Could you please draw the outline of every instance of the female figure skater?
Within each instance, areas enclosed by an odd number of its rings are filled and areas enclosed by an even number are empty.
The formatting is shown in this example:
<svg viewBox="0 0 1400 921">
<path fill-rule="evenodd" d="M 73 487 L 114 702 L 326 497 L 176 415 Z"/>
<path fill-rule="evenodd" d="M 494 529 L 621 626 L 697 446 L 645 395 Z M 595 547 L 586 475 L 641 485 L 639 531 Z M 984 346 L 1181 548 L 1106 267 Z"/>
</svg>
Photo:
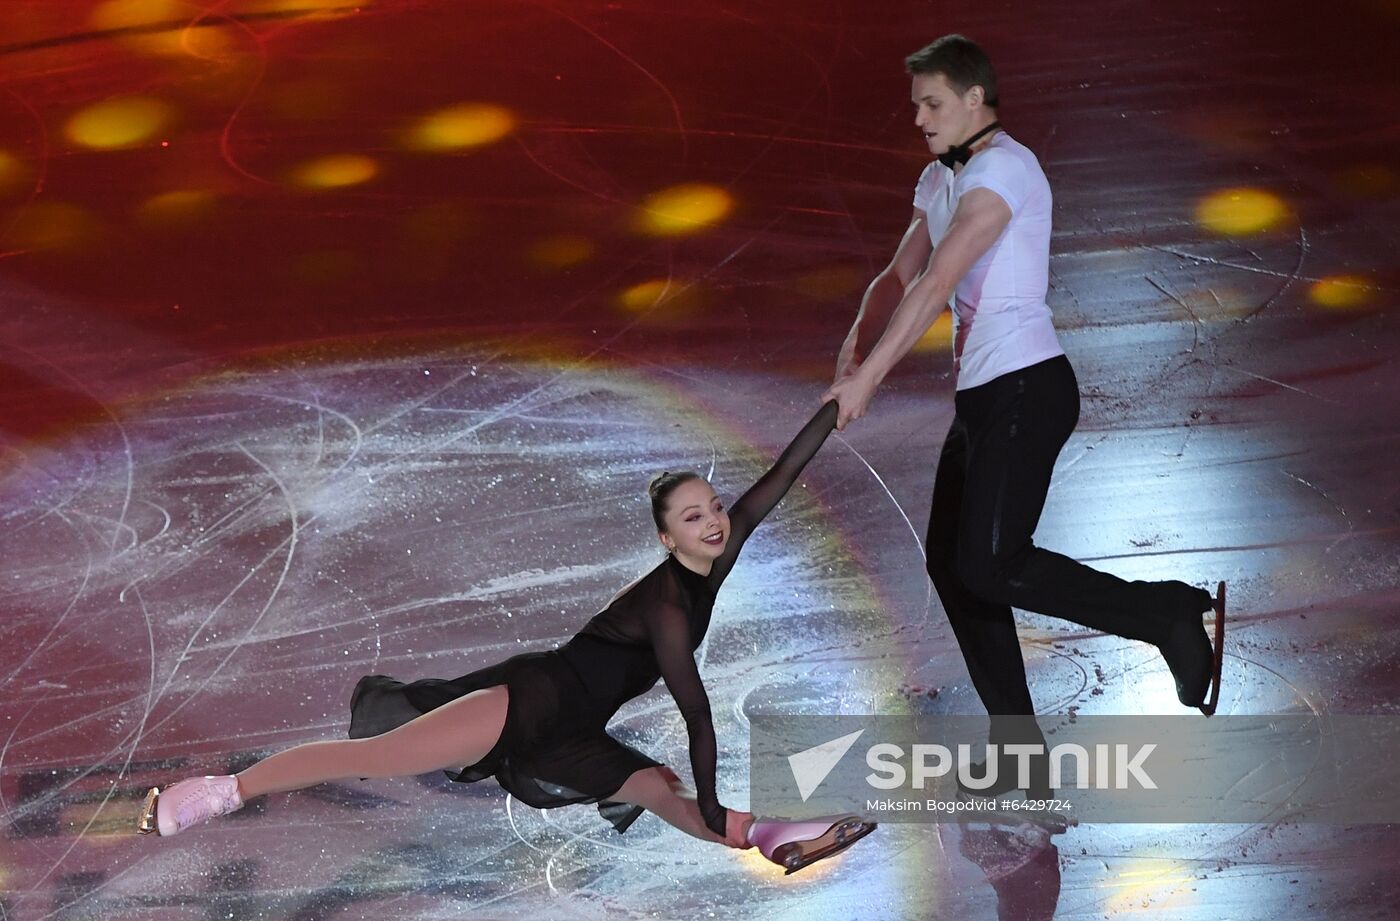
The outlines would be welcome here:
<svg viewBox="0 0 1400 921">
<path fill-rule="evenodd" d="M 590 802 L 622 833 L 647 808 L 689 835 L 741 849 L 755 846 L 790 872 L 838 852 L 876 827 L 851 815 L 813 822 L 756 821 L 750 813 L 724 809 L 715 795 L 716 744 L 708 699 L 692 656 L 706 632 L 717 593 L 751 532 L 788 490 L 836 424 L 838 405 L 830 401 L 810 420 L 769 471 L 726 512 L 709 483 L 695 473 L 662 473 L 650 486 L 654 522 L 668 555 L 660 565 L 622 590 L 569 643 L 554 651 L 524 654 L 453 680 L 428 679 L 405 683 L 378 674 L 361 678 L 351 700 L 350 740 L 311 742 L 274 754 L 236 775 L 194 778 L 148 793 L 138 831 L 168 836 L 241 807 L 250 798 L 335 780 L 400 776 L 444 770 L 456 781 L 471 782 L 490 776 L 521 801 L 538 809 Z M 623 703 L 650 689 L 662 677 L 686 721 L 696 793 L 690 793 L 672 770 L 607 734 L 606 724 Z"/>
</svg>

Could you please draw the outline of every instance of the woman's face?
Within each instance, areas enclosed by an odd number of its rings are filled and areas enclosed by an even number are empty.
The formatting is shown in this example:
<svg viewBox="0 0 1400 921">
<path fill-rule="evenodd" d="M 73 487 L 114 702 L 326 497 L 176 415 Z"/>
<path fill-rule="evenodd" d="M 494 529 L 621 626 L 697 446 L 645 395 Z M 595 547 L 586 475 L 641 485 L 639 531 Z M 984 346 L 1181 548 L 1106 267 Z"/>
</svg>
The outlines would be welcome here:
<svg viewBox="0 0 1400 921">
<path fill-rule="evenodd" d="M 667 498 L 667 509 L 663 517 L 665 528 L 658 536 L 668 550 L 706 565 L 722 554 L 730 533 L 730 521 L 722 503 L 708 482 L 703 479 L 687 480 L 675 488 Z"/>
</svg>

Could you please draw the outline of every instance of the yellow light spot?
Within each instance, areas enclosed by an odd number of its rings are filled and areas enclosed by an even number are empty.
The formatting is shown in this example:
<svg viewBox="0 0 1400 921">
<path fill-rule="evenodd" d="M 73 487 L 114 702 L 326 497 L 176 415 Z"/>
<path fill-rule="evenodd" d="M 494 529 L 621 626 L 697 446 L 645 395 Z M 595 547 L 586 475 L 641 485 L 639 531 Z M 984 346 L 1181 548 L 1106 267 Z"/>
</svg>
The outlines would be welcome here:
<svg viewBox="0 0 1400 921">
<path fill-rule="evenodd" d="M 46 250 L 59 249 L 78 243 L 94 229 L 95 223 L 88 213 L 74 205 L 58 202 L 40 202 L 21 208 L 14 216 L 6 242 L 24 249 L 35 250 Z"/>
<path fill-rule="evenodd" d="M 938 315 L 930 327 L 914 345 L 914 350 L 920 352 L 952 351 L 952 314 L 950 310 L 945 310 Z"/>
<path fill-rule="evenodd" d="M 29 171 L 25 163 L 18 157 L 8 151 L 0 150 L 0 194 L 5 194 L 26 188 Z"/>
<path fill-rule="evenodd" d="M 107 0 L 94 8 L 89 17 L 89 24 L 96 30 L 112 30 L 131 29 L 176 21 L 188 16 L 191 8 L 178 0 Z"/>
<path fill-rule="evenodd" d="M 99 801 L 67 805 L 62 808 L 58 819 L 60 826 L 65 826 L 75 834 L 81 830 L 83 841 L 94 846 L 119 846 L 124 842 L 129 842 L 134 819 L 131 810 L 118 801 Z"/>
<path fill-rule="evenodd" d="M 216 17 L 199 18 L 202 11 L 196 5 L 178 0 L 109 0 L 98 5 L 89 16 L 89 24 L 97 31 L 127 31 L 117 37 L 126 47 L 137 52 L 164 55 L 190 55 L 202 58 L 224 58 L 234 49 L 226 33 L 226 21 Z M 195 23 L 194 27 L 186 27 L 185 23 Z"/>
<path fill-rule="evenodd" d="M 663 236 L 681 235 L 697 231 L 724 218 L 733 210 L 734 202 L 728 191 L 715 186 L 695 183 L 674 186 L 655 193 L 643 202 L 638 219 L 638 227 L 642 232 Z"/>
<path fill-rule="evenodd" d="M 698 285 L 674 279 L 654 279 L 631 286 L 619 295 L 618 302 L 624 309 L 638 313 L 650 312 L 655 308 L 661 308 L 660 317 L 675 318 L 701 305 L 701 291 Z"/>
<path fill-rule="evenodd" d="M 799 886 L 810 885 L 814 880 L 827 876 L 838 868 L 843 858 L 839 856 L 820 861 L 803 869 L 800 874 L 787 875 L 783 868 L 769 860 L 756 846 L 748 849 L 731 853 L 739 859 L 742 869 L 751 875 L 764 880 L 768 885 Z"/>
<path fill-rule="evenodd" d="M 294 183 L 306 188 L 320 190 L 341 188 L 360 184 L 370 180 L 379 172 L 378 164 L 370 157 L 357 154 L 337 154 L 319 158 L 303 164 L 293 171 L 292 178 Z"/>
<path fill-rule="evenodd" d="M 1310 287 L 1310 295 L 1313 301 L 1323 307 L 1338 310 L 1349 310 L 1363 307 L 1371 301 L 1375 286 L 1371 279 L 1358 275 L 1336 275 L 1319 280 Z"/>
<path fill-rule="evenodd" d="M 407 139 L 408 146 L 415 149 L 431 151 L 448 151 L 468 149 L 493 143 L 505 137 L 515 128 L 517 121 L 513 113 L 500 106 L 478 103 L 463 103 L 440 110 L 426 117 L 412 128 Z"/>
<path fill-rule="evenodd" d="M 738 859 L 743 869 L 761 876 L 775 876 L 784 871 L 765 857 L 758 848 L 754 847 L 744 850 L 735 852 L 733 856 Z"/>
<path fill-rule="evenodd" d="M 663 301 L 675 286 L 675 282 L 665 279 L 656 279 L 634 285 L 622 292 L 619 298 L 620 304 L 625 308 L 635 312 L 639 312 L 655 306 Z"/>
<path fill-rule="evenodd" d="M 208 211 L 215 199 L 215 194 L 205 190 L 176 190 L 159 194 L 146 199 L 137 209 L 137 215 L 141 220 L 152 223 L 182 223 L 199 216 Z"/>
<path fill-rule="evenodd" d="M 1265 190 L 1241 187 L 1222 190 L 1205 197 L 1198 205 L 1196 211 L 1197 221 L 1212 232 L 1226 236 L 1252 235 L 1272 229 L 1285 221 L 1289 213 L 1286 205 L 1279 197 Z"/>
<path fill-rule="evenodd" d="M 124 97 L 109 100 L 86 107 L 70 118 L 66 127 L 67 136 L 76 143 L 96 149 L 111 149 L 135 146 L 150 138 L 169 122 L 171 115 L 170 107 L 158 100 L 147 97 Z"/>
<path fill-rule="evenodd" d="M 374 0 L 358 0 L 353 5 L 343 0 L 251 0 L 242 4 L 244 12 L 263 12 L 294 11 L 300 14 L 312 13 L 311 19 L 321 19 L 333 16 L 349 16 L 359 12 L 359 9 L 370 5 Z M 306 18 L 303 14 L 299 19 Z"/>
<path fill-rule="evenodd" d="M 542 267 L 553 269 L 562 269 L 581 264 L 591 258 L 595 251 L 595 247 L 592 241 L 580 236 L 563 235 L 543 239 L 532 246 L 529 252 L 529 257 L 532 262 Z"/>
<path fill-rule="evenodd" d="M 1187 915 L 1185 909 L 1198 903 L 1199 895 L 1193 891 L 1197 882 L 1191 867 L 1175 862 L 1163 861 L 1149 869 L 1121 872 L 1116 880 L 1106 880 L 1100 883 L 1101 888 L 1110 890 L 1104 903 L 1106 914 L 1113 915 L 1140 912 L 1151 917 Z"/>
</svg>

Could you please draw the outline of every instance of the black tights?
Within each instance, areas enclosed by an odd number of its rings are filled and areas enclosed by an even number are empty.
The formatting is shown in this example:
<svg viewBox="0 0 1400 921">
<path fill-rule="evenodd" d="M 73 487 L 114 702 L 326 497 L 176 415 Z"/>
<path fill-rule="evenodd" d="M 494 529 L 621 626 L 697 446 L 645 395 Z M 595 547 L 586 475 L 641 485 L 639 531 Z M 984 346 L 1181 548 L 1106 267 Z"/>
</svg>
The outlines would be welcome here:
<svg viewBox="0 0 1400 921">
<path fill-rule="evenodd" d="M 1069 620 L 1102 632 L 1162 645 L 1173 622 L 1194 618 L 1212 606 L 1209 593 L 1177 581 L 1129 582 L 1034 545 L 1032 537 L 1044 505 L 1055 460 L 1079 419 L 1079 396 L 1074 372 L 1066 357 L 1058 356 L 955 394 L 956 414 L 939 459 L 926 544 L 928 569 L 965 658 L 972 682 L 989 714 L 1029 715 L 1034 712 L 1011 610 L 1012 606 Z"/>
</svg>

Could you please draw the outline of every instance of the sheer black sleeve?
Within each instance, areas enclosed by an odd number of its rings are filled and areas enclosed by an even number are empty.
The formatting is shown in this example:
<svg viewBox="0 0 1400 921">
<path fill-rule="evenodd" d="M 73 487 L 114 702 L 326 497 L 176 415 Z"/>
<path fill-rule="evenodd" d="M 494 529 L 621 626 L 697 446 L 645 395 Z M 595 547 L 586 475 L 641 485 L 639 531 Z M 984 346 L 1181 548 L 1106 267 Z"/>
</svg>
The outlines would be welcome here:
<svg viewBox="0 0 1400 921">
<path fill-rule="evenodd" d="M 697 669 L 692 649 L 689 621 L 684 612 L 674 605 L 664 603 L 650 608 L 643 614 L 659 670 L 686 723 L 692 772 L 696 786 L 698 805 L 708 828 L 721 837 L 726 833 L 726 811 L 717 800 L 716 785 L 717 746 L 708 698 Z"/>
<path fill-rule="evenodd" d="M 708 579 L 711 590 L 716 591 L 727 576 L 746 540 L 759 523 L 784 496 L 834 428 L 838 413 L 837 403 L 833 400 L 823 405 L 783 452 L 774 464 L 729 510 L 731 533 L 724 552 L 713 564 Z"/>
</svg>

